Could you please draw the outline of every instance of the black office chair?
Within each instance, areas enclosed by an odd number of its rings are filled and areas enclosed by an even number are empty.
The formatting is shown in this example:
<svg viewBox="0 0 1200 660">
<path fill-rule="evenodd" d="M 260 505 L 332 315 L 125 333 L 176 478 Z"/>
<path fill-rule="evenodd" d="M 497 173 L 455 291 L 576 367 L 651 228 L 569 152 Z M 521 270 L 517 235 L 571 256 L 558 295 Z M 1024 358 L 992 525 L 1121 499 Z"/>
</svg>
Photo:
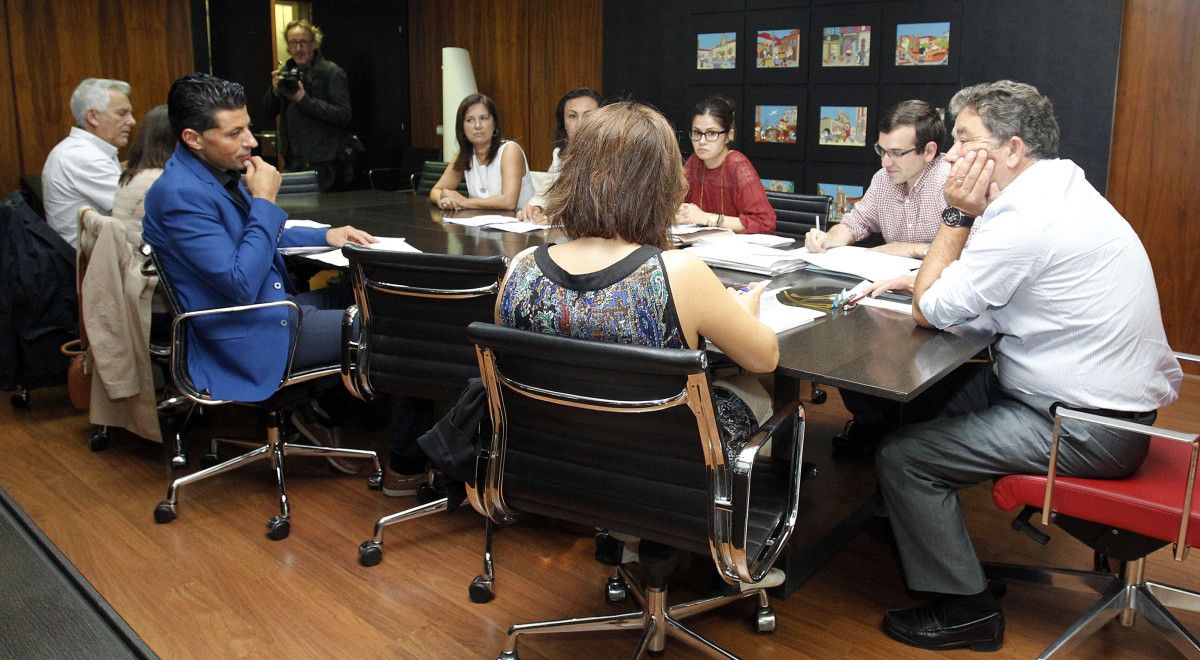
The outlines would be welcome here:
<svg viewBox="0 0 1200 660">
<path fill-rule="evenodd" d="M 440 161 L 424 161 L 420 172 L 413 174 L 411 178 L 414 194 L 428 196 L 435 185 L 445 171 L 448 163 Z M 460 194 L 468 195 L 465 178 L 456 189 Z"/>
<path fill-rule="evenodd" d="M 389 167 L 378 167 L 368 170 L 368 180 L 372 190 L 413 192 L 412 179 L 413 175 L 420 172 L 425 161 L 430 160 L 437 160 L 441 150 L 412 147 L 403 150 L 399 166 Z"/>
<path fill-rule="evenodd" d="M 281 173 L 282 182 L 278 194 L 285 195 L 315 194 L 320 192 L 318 173 L 314 170 L 305 170 L 307 171 L 285 172 Z"/>
<path fill-rule="evenodd" d="M 476 348 L 488 397 L 494 434 L 478 460 L 479 484 L 466 492 L 473 506 L 495 523 L 509 523 L 523 511 L 641 538 L 638 554 L 647 579 L 644 590 L 632 584 L 631 575 L 619 566 L 609 586 L 609 594 L 620 594 L 628 584 L 644 611 L 512 626 L 501 659 L 515 660 L 520 635 L 594 631 L 642 630 L 637 654 L 662 650 L 668 635 L 712 656 L 732 657 L 682 624 L 679 620 L 748 596 L 759 598 L 755 627 L 760 632 L 775 630 L 775 620 L 762 582 L 789 539 L 797 517 L 804 433 L 803 410 L 793 401 L 756 432 L 744 446 L 728 456 L 718 433 L 704 352 L 601 343 L 475 323 L 467 331 Z M 719 575 L 737 593 L 667 606 L 667 576 L 683 551 L 710 556 Z M 759 457 L 765 442 L 774 437 L 776 464 Z M 485 552 L 491 554 L 490 536 Z"/>
<path fill-rule="evenodd" d="M 268 419 L 266 440 L 263 444 L 234 440 L 226 440 L 239 444 L 255 444 L 256 448 L 246 453 L 173 480 L 168 487 L 166 499 L 155 508 L 154 515 L 156 523 L 165 524 L 176 519 L 178 490 L 186 485 L 266 459 L 271 461 L 279 491 L 280 514 L 271 518 L 267 524 L 269 539 L 280 540 L 287 537 L 290 531 L 290 506 L 286 491 L 284 471 L 285 458 L 291 456 L 309 456 L 372 459 L 375 469 L 367 481 L 370 488 L 379 488 L 382 480 L 382 471 L 376 451 L 316 446 L 290 442 L 285 437 L 283 426 L 290 413 L 309 405 L 319 394 L 340 387 L 340 364 L 293 371 L 292 363 L 298 334 L 301 329 L 303 320 L 301 308 L 291 300 L 187 312 L 183 312 L 166 272 L 155 255 L 151 253 L 160 288 L 173 316 L 172 323 L 170 373 L 174 387 L 187 398 L 201 406 L 237 404 L 265 411 Z M 188 326 L 194 319 L 222 315 L 238 314 L 271 307 L 287 307 L 295 319 L 288 349 L 288 361 L 283 378 L 275 394 L 263 401 L 250 403 L 214 399 L 206 390 L 197 390 L 190 377 L 187 364 L 188 342 Z M 210 462 L 215 462 L 215 453 L 211 453 Z"/>
<path fill-rule="evenodd" d="M 505 256 L 470 256 L 381 251 L 348 244 L 342 250 L 349 261 L 356 306 L 348 310 L 344 331 L 360 316 L 361 326 L 357 340 L 344 333 L 347 339 L 342 372 L 346 388 L 359 398 L 369 401 L 384 393 L 411 396 L 453 403 L 463 391 L 469 379 L 479 375 L 475 352 L 465 333 L 471 322 L 492 320 L 500 281 L 508 267 Z M 359 561 L 366 567 L 381 562 L 383 534 L 385 527 L 448 509 L 448 498 L 422 488 L 422 498 L 432 500 L 410 509 L 382 517 L 375 524 L 373 537 L 359 545 Z M 490 600 L 485 591 L 476 596 Z"/>
<path fill-rule="evenodd" d="M 832 198 L 826 195 L 815 195 L 767 191 L 766 196 L 777 216 L 775 235 L 802 240 L 810 229 L 815 228 L 826 231 L 832 206 Z"/>
</svg>

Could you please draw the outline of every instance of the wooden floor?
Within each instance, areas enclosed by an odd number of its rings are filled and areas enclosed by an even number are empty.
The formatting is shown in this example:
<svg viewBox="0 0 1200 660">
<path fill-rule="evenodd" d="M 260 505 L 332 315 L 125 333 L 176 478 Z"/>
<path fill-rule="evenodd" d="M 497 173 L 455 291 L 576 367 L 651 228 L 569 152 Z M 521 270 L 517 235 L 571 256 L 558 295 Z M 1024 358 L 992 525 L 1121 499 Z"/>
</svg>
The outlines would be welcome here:
<svg viewBox="0 0 1200 660">
<path fill-rule="evenodd" d="M 592 540 L 573 531 L 535 522 L 503 529 L 496 539 L 497 599 L 488 605 L 471 604 L 465 588 L 481 567 L 481 519 L 468 508 L 390 528 L 381 565 L 365 569 L 356 562 L 358 543 L 369 537 L 375 519 L 413 503 L 366 490 L 364 479 L 332 473 L 322 463 L 299 459 L 289 464 L 293 524 L 291 537 L 278 543 L 264 537 L 264 522 L 276 509 L 274 487 L 265 465 L 184 488 L 176 522 L 156 525 L 151 512 L 165 492 L 166 470 L 157 444 L 116 436 L 107 452 L 89 452 L 87 416 L 70 410 L 63 389 L 36 390 L 30 410 L 0 406 L 0 483 L 145 641 L 164 658 L 220 657 L 489 658 L 502 649 L 506 628 L 516 622 L 619 611 L 603 602 L 604 569 L 591 559 Z M 916 602 L 905 590 L 897 560 L 888 547 L 864 533 L 788 600 L 775 603 L 779 629 L 772 635 L 754 635 L 747 626 L 751 602 L 702 617 L 695 628 L 746 658 L 933 657 L 891 641 L 878 630 L 883 610 Z M 1012 585 L 1003 602 L 1008 623 L 1006 646 L 992 658 L 1034 657 L 1092 603 L 1091 597 L 1036 586 Z M 995 511 L 986 485 L 962 493 L 978 550 L 983 559 L 1088 567 L 1091 553 L 1062 532 L 1046 548 L 1009 529 L 1009 515 Z M 1178 655 L 1147 622 L 1128 629 L 1110 625 L 1085 644 L 1079 657 L 1170 658 Z M 523 658 L 625 657 L 635 642 L 628 634 L 602 637 L 531 639 L 520 647 Z M 833 392 L 826 405 L 808 405 L 810 454 L 828 453 L 828 438 L 847 416 Z M 1177 565 L 1164 550 L 1153 556 L 1148 574 L 1169 583 L 1200 590 L 1195 557 Z M 1200 429 L 1200 380 L 1187 380 L 1183 399 L 1161 415 L 1159 424 Z M 836 486 L 837 471 L 822 473 L 808 488 Z M 688 649 L 669 644 L 667 658 L 695 657 Z M 1200 630 L 1200 615 L 1185 614 L 1180 619 Z"/>
</svg>

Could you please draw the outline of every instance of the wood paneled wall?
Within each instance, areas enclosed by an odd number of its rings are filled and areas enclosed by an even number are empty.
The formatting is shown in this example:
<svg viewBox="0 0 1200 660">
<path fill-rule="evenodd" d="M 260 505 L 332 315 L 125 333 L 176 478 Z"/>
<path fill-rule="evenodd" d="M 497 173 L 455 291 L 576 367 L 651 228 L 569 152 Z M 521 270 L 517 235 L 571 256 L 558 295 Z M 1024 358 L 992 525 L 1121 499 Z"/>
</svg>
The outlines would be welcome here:
<svg viewBox="0 0 1200 660">
<path fill-rule="evenodd" d="M 1126 0 L 1115 112 L 1115 121 L 1107 197 L 1139 233 L 1153 263 L 1168 339 L 1173 349 L 1200 354 L 1200 217 L 1195 192 L 1200 173 L 1200 4 L 1192 0 Z"/>
<path fill-rule="evenodd" d="M 479 91 L 495 98 L 502 121 L 504 136 L 521 143 L 534 170 L 546 170 L 550 163 L 555 107 L 562 94 L 582 85 L 602 91 L 602 17 L 600 0 L 575 0 L 567 3 L 550 0 L 493 0 L 478 7 L 479 11 L 464 11 L 456 5 L 437 2 L 411 2 L 409 6 L 413 147 L 441 148 L 441 137 L 435 131 L 441 120 L 441 49 L 450 45 L 469 50 Z"/>
<path fill-rule="evenodd" d="M 69 95 L 81 80 L 88 77 L 117 78 L 131 83 L 135 117 L 139 117 L 152 107 L 165 102 L 170 82 L 193 69 L 189 0 L 127 0 L 112 2 L 105 0 L 0 0 L 5 27 L 0 32 L 0 138 L 5 146 L 0 152 L 0 191 L 15 190 L 21 173 L 39 173 L 50 149 L 67 134 L 73 123 L 69 106 Z"/>
</svg>

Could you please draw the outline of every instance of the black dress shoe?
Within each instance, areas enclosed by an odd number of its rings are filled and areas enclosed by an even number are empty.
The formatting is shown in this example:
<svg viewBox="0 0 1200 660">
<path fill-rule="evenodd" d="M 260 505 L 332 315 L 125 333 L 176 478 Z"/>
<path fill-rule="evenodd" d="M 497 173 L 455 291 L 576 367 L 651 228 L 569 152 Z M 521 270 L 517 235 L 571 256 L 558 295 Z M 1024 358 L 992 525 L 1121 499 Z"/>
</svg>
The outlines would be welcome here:
<svg viewBox="0 0 1200 660">
<path fill-rule="evenodd" d="M 974 612 L 953 604 L 952 600 L 940 599 L 930 605 L 886 612 L 882 629 L 893 639 L 918 648 L 937 650 L 968 648 L 975 651 L 998 651 L 1003 645 L 1005 623 L 1002 612 L 998 610 L 988 613 Z"/>
</svg>

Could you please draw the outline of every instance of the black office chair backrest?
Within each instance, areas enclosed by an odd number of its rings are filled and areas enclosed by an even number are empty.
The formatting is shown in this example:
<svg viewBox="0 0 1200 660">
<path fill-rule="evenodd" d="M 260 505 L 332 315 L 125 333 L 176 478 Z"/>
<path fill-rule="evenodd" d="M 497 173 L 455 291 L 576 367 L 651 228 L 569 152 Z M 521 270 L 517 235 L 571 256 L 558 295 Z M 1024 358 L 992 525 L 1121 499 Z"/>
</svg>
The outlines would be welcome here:
<svg viewBox="0 0 1200 660">
<path fill-rule="evenodd" d="M 803 240 L 808 231 L 813 228 L 827 230 L 832 204 L 832 198 L 826 195 L 814 195 L 768 191 L 766 193 L 769 202 L 776 212 L 777 216 L 775 233 L 780 236 Z"/>
<path fill-rule="evenodd" d="M 171 330 L 166 337 L 155 337 L 152 343 L 152 353 L 162 356 L 164 351 L 170 356 L 171 370 L 170 377 L 178 384 L 180 391 L 192 391 L 196 389 L 186 368 L 180 368 L 175 365 L 187 365 L 188 343 L 185 332 L 177 334 L 174 325 L 175 318 L 183 313 L 183 308 L 157 253 L 148 244 L 142 244 L 141 252 L 149 259 L 150 269 L 143 265 L 142 274 L 158 276 L 157 292 L 165 303 L 171 326 Z"/>
<path fill-rule="evenodd" d="M 467 333 L 479 349 L 480 368 L 489 394 L 494 435 L 481 497 L 490 517 L 505 517 L 523 511 L 626 533 L 692 552 L 730 558 L 741 547 L 752 562 L 762 556 L 787 522 L 789 503 L 787 480 L 755 472 L 754 503 L 737 501 L 748 492 L 736 486 L 719 437 L 703 351 L 653 348 L 588 341 L 477 323 Z"/>
<path fill-rule="evenodd" d="M 448 163 L 441 161 L 425 161 L 422 166 L 421 171 L 414 175 L 414 180 L 413 184 L 415 193 L 428 196 L 435 185 L 445 171 Z M 464 195 L 468 194 L 465 179 L 457 186 L 457 191 Z"/>
<path fill-rule="evenodd" d="M 479 375 L 474 349 L 465 332 L 472 321 L 492 321 L 500 281 L 508 265 L 503 256 L 471 256 L 393 252 L 348 245 L 342 249 L 349 261 L 356 303 L 362 320 L 356 358 L 344 366 L 343 373 L 352 392 L 368 400 L 380 391 L 440 400 L 455 400 L 462 391 L 468 379 Z"/>
<path fill-rule="evenodd" d="M 281 173 L 282 182 L 279 191 L 279 195 L 292 195 L 320 193 L 318 174 L 315 170 L 306 170 L 308 171 L 287 172 Z"/>
</svg>

